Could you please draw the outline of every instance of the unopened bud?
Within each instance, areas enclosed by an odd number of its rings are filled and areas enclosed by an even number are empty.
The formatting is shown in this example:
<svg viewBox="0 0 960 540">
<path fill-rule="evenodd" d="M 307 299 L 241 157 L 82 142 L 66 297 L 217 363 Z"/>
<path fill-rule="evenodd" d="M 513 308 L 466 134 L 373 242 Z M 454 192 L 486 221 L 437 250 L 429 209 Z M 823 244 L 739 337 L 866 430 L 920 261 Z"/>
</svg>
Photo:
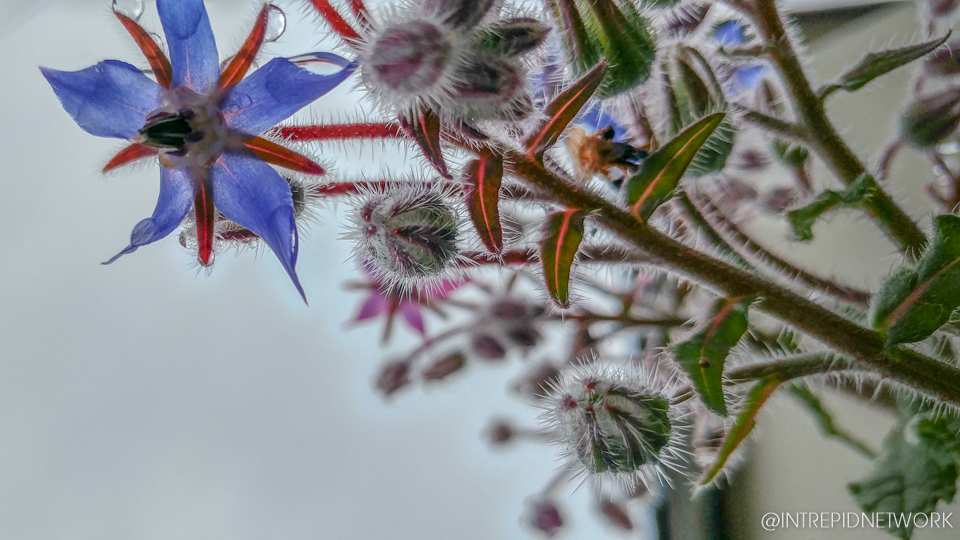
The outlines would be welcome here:
<svg viewBox="0 0 960 540">
<path fill-rule="evenodd" d="M 428 93 L 439 83 L 447 70 L 450 57 L 450 44 L 442 31 L 430 22 L 418 20 L 408 22 L 388 27 L 380 33 L 372 37 L 369 51 L 363 63 L 364 76 L 370 84 L 388 89 L 398 94 L 413 95 Z"/>
<path fill-rule="evenodd" d="M 529 324 L 520 324 L 507 329 L 506 334 L 510 341 L 516 346 L 527 349 L 532 348 L 538 345 L 542 338 L 542 334 L 538 328 Z"/>
<path fill-rule="evenodd" d="M 562 528 L 564 524 L 563 518 L 556 503 L 551 500 L 545 499 L 539 499 L 532 502 L 529 512 L 528 521 L 529 525 L 549 537 L 555 536 Z"/>
<path fill-rule="evenodd" d="M 495 420 L 490 426 L 487 431 L 487 438 L 491 445 L 496 446 L 503 446 L 511 442 L 515 435 L 516 434 L 512 424 L 504 420 Z"/>
<path fill-rule="evenodd" d="M 385 397 L 390 397 L 400 390 L 408 386 L 411 381 L 410 376 L 410 364 L 406 361 L 393 361 L 383 366 L 375 382 L 376 389 Z"/>
<path fill-rule="evenodd" d="M 516 18 L 496 22 L 485 28 L 480 36 L 478 46 L 482 50 L 504 56 L 511 57 L 524 54 L 538 47 L 543 43 L 550 31 L 550 27 L 536 19 L 530 18 Z"/>
<path fill-rule="evenodd" d="M 425 0 L 422 5 L 424 13 L 433 16 L 439 17 L 448 28 L 453 29 L 471 30 L 485 18 L 495 4 L 495 0 Z"/>
<path fill-rule="evenodd" d="M 497 339 L 491 335 L 486 333 L 477 333 L 472 337 L 471 344 L 472 349 L 475 354 L 482 359 L 489 360 L 501 360 L 505 358 L 507 351 L 505 346 Z"/>
<path fill-rule="evenodd" d="M 457 351 L 441 358 L 435 361 L 422 372 L 421 375 L 425 381 L 432 382 L 440 381 L 461 370 L 465 365 L 466 359 L 463 353 Z"/>
<path fill-rule="evenodd" d="M 409 192 L 401 190 L 391 192 L 374 194 L 367 198 L 355 215 L 355 227 L 361 253 L 369 262 L 374 270 L 382 273 L 386 280 L 402 284 L 421 278 L 436 278 L 449 268 L 458 254 L 459 222 L 457 214 L 441 193 L 434 191 Z"/>
<path fill-rule="evenodd" d="M 953 134 L 960 124 L 960 89 L 950 88 L 936 94 L 921 98 L 908 106 L 901 119 L 900 125 L 902 138 L 917 148 L 928 148 L 941 142 Z"/>
<path fill-rule="evenodd" d="M 668 382 L 650 379 L 646 372 L 607 364 L 595 363 L 570 369 L 552 395 L 552 405 L 546 417 L 558 439 L 572 458 L 590 474 L 601 480 L 610 479 L 627 486 L 649 482 L 669 469 L 677 469 L 682 464 L 684 428 L 676 409 L 670 405 Z"/>
</svg>

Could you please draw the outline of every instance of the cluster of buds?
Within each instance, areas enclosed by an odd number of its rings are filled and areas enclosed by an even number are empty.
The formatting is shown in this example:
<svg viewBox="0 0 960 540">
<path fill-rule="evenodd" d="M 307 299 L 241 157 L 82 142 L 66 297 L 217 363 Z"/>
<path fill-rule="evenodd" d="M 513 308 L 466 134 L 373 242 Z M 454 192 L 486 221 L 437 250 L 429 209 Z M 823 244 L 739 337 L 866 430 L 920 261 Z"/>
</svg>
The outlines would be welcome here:
<svg viewBox="0 0 960 540">
<path fill-rule="evenodd" d="M 491 361 L 503 360 L 512 349 L 527 351 L 537 346 L 542 341 L 541 319 L 545 313 L 543 306 L 534 304 L 517 297 L 496 298 L 489 306 L 488 311 L 473 331 L 471 338 L 471 350 L 478 358 Z"/>
<path fill-rule="evenodd" d="M 410 111 L 422 106 L 461 120 L 518 120 L 532 112 L 533 102 L 527 88 L 527 76 L 521 57 L 537 48 L 547 36 L 549 27 L 535 19 L 523 17 L 500 18 L 500 3 L 493 0 L 426 0 L 417 7 L 391 13 L 370 23 L 363 40 L 361 59 L 363 81 L 370 92 L 392 111 Z"/>
<path fill-rule="evenodd" d="M 642 371 L 595 362 L 568 371 L 553 390 L 544 417 L 548 428 L 576 464 L 597 481 L 614 480 L 617 485 L 652 487 L 655 481 L 669 483 L 668 470 L 678 470 L 684 459 L 683 442 L 687 428 L 685 415 L 669 400 L 671 381 L 658 380 Z"/>
<path fill-rule="evenodd" d="M 438 284 L 457 271 L 460 265 L 461 216 L 449 193 L 440 188 L 427 185 L 417 186 L 389 187 L 385 190 L 369 191 L 358 196 L 353 218 L 353 229 L 349 235 L 356 241 L 357 256 L 364 268 L 368 269 L 388 289 L 408 290 L 429 288 Z"/>
</svg>

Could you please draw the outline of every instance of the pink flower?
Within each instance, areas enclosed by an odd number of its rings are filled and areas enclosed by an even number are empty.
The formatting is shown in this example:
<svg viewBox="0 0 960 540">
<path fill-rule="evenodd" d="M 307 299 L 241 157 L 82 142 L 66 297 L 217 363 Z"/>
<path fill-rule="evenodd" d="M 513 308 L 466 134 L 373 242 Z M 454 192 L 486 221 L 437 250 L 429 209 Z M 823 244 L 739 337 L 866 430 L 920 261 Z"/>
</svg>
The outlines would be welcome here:
<svg viewBox="0 0 960 540">
<path fill-rule="evenodd" d="M 416 290 L 405 294 L 388 288 L 368 274 L 366 282 L 348 284 L 348 288 L 367 290 L 369 294 L 362 302 L 356 314 L 350 322 L 354 324 L 372 320 L 385 315 L 386 318 L 382 341 L 387 342 L 391 336 L 395 318 L 399 314 L 410 328 L 425 337 L 427 333 L 423 309 L 434 309 L 437 303 L 441 302 L 467 282 L 463 279 L 445 280 L 435 287 L 424 290 Z"/>
</svg>

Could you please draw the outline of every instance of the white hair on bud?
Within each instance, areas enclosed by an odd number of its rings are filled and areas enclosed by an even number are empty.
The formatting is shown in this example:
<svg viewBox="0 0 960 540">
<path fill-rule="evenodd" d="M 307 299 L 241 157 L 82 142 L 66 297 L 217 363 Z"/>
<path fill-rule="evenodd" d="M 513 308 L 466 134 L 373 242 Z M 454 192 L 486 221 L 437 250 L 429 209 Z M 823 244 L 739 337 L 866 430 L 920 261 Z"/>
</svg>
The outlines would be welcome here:
<svg viewBox="0 0 960 540">
<path fill-rule="evenodd" d="M 599 360 L 595 355 L 581 359 L 580 363 L 569 367 L 562 373 L 559 382 L 549 384 L 548 394 L 540 406 L 545 410 L 541 418 L 545 427 L 563 451 L 566 461 L 576 468 L 578 476 L 591 480 L 599 489 L 609 490 L 614 488 L 632 490 L 639 486 L 671 485 L 677 475 L 684 476 L 689 465 L 690 454 L 685 445 L 689 433 L 689 408 L 670 403 L 676 388 L 676 376 L 672 369 L 666 373 L 660 371 L 659 364 L 652 371 L 635 365 L 610 364 Z M 596 417 L 613 407 L 609 400 L 628 402 L 620 405 L 639 409 L 624 412 L 635 414 L 630 423 L 619 423 L 613 420 L 606 423 Z M 634 423 L 639 419 L 652 421 L 651 426 L 669 431 L 669 432 L 648 432 Z M 616 454 L 621 451 L 630 452 L 630 461 L 637 459 L 643 463 L 626 463 Z M 619 426 L 620 437 L 602 430 L 611 429 L 611 422 Z M 614 442 L 623 446 L 619 450 L 611 450 L 607 443 Z M 594 452 L 605 452 L 604 456 L 594 455 Z M 666 425 L 657 425 L 657 422 L 665 422 Z"/>
</svg>

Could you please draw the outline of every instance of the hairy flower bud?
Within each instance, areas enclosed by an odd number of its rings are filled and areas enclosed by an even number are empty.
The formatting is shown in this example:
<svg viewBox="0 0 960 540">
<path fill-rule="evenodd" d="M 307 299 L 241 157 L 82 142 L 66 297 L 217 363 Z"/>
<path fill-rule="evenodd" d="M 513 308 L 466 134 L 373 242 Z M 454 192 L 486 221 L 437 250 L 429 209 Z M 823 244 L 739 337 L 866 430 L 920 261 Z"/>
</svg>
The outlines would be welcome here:
<svg viewBox="0 0 960 540">
<path fill-rule="evenodd" d="M 362 261 L 389 287 L 408 289 L 412 286 L 443 279 L 448 271 L 454 269 L 459 252 L 460 218 L 444 192 L 434 189 L 394 189 L 383 192 L 368 193 L 360 198 L 360 204 L 353 216 L 354 226 L 352 236 L 358 240 L 357 252 Z"/>
<path fill-rule="evenodd" d="M 900 128 L 902 138 L 917 148 L 927 148 L 941 142 L 954 133 L 960 125 L 960 89 L 950 88 L 935 94 L 921 98 L 909 105 L 901 118 Z"/>
<path fill-rule="evenodd" d="M 492 24 L 479 34 L 477 47 L 481 50 L 506 57 L 512 57 L 524 54 L 538 47 L 543 43 L 550 31 L 550 27 L 538 20 L 531 18 L 516 18 L 499 21 Z"/>
<path fill-rule="evenodd" d="M 497 0 L 423 0 L 423 10 L 425 14 L 438 17 L 449 27 L 455 29 L 471 29 L 481 22 L 491 10 Z"/>
<path fill-rule="evenodd" d="M 590 474 L 598 478 L 610 477 L 631 484 L 641 483 L 648 484 L 653 476 L 664 477 L 664 468 L 675 469 L 679 463 L 679 449 L 685 427 L 664 391 L 665 381 L 646 381 L 646 375 L 619 367 L 591 365 L 569 371 L 551 396 L 552 405 L 547 413 L 546 418 L 571 457 Z"/>
<path fill-rule="evenodd" d="M 402 95 L 416 95 L 428 93 L 439 83 L 449 67 L 450 57 L 450 44 L 444 33 L 433 24 L 425 21 L 415 20 L 389 27 L 375 36 L 371 44 L 367 59 L 363 64 L 363 73 L 372 85 L 385 88 Z"/>
</svg>

